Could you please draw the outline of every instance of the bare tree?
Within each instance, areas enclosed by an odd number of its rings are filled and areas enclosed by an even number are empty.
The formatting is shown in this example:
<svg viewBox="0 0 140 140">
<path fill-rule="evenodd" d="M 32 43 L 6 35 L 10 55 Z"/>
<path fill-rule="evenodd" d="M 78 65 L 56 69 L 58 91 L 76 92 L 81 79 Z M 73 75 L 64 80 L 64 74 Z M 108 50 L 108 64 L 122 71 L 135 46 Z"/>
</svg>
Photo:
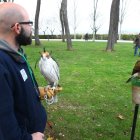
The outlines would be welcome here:
<svg viewBox="0 0 140 140">
<path fill-rule="evenodd" d="M 93 0 L 93 13 L 91 14 L 91 18 L 93 22 L 92 25 L 91 30 L 92 28 L 93 34 L 93 41 L 95 41 L 95 36 L 97 32 L 100 27 L 101 26 L 97 26 L 96 23 L 98 16 L 99 16 L 97 12 L 98 2 L 98 0 Z"/>
<path fill-rule="evenodd" d="M 39 16 L 41 3 L 41 0 L 37 0 L 36 12 L 35 17 L 35 28 L 34 32 L 35 36 L 35 45 L 40 45 L 41 43 L 39 39 L 39 25 L 38 27 Z"/>
<path fill-rule="evenodd" d="M 54 30 L 55 32 L 55 27 L 57 27 L 56 23 L 57 25 L 57 21 L 55 17 L 53 17 L 49 20 L 47 20 L 47 26 L 53 38 Z"/>
<path fill-rule="evenodd" d="M 73 0 L 73 9 L 74 7 L 73 12 L 73 25 L 74 35 L 74 39 L 76 39 L 76 35 L 77 23 L 77 1 L 75 0 Z"/>
<path fill-rule="evenodd" d="M 46 34 L 48 27 L 47 27 L 43 29 L 42 28 L 43 35 L 44 33 L 44 38 L 47 39 L 47 32 Z"/>
<path fill-rule="evenodd" d="M 67 49 L 70 50 L 72 49 L 72 45 L 70 33 L 68 20 L 67 15 L 67 0 L 62 0 L 61 4 L 60 13 L 60 17 L 62 29 L 63 35 L 64 37 L 64 31 L 66 36 L 67 42 Z"/>
<path fill-rule="evenodd" d="M 63 17 L 63 10 L 62 10 L 62 6 L 61 6 L 61 8 L 60 8 L 60 23 L 61 23 L 62 32 L 61 33 L 63 34 L 61 35 L 62 36 L 62 42 L 65 42 L 65 29 L 64 29 L 64 19 L 63 19 L 64 17 Z M 61 2 L 62 3 L 62 2 Z M 62 5 L 62 4 L 61 5 Z"/>
<path fill-rule="evenodd" d="M 99 15 L 97 15 L 97 17 L 95 21 L 94 20 L 94 14 L 90 14 L 92 15 L 90 16 L 92 20 L 92 24 L 91 27 L 93 35 L 92 39 L 94 40 L 92 41 L 95 41 L 98 30 L 100 29 L 102 25 L 101 22 L 97 24 L 97 20 L 99 17 Z"/>
<path fill-rule="evenodd" d="M 118 35 L 118 29 L 119 15 L 119 10 L 120 0 L 112 0 L 112 2 L 110 14 L 110 22 L 109 29 L 108 40 L 107 44 L 106 51 L 113 51 L 114 49 L 114 45 L 117 41 Z"/>
<path fill-rule="evenodd" d="M 126 14 L 127 0 L 121 0 L 120 3 L 120 11 L 119 24 L 119 41 L 121 39 L 122 29 L 122 25 L 126 15 Z"/>
<path fill-rule="evenodd" d="M 62 41 L 63 42 L 65 42 L 64 29 L 63 19 L 63 15 L 61 7 L 62 0 L 59 0 L 57 1 L 58 5 L 57 3 L 58 7 L 58 11 L 60 11 L 56 13 L 56 16 L 59 17 L 57 28 L 61 35 Z M 58 15 L 57 16 L 57 14 L 58 14 Z"/>
</svg>

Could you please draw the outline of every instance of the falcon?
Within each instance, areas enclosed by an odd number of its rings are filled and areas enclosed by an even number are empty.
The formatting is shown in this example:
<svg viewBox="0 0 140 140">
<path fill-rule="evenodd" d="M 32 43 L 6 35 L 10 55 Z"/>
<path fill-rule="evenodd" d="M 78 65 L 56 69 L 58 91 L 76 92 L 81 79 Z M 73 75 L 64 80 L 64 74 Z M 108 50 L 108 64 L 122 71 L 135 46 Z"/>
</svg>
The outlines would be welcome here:
<svg viewBox="0 0 140 140">
<path fill-rule="evenodd" d="M 41 73 L 44 77 L 48 83 L 49 84 L 45 87 L 44 91 L 45 89 L 45 93 L 46 91 L 48 95 L 43 97 L 46 99 L 46 100 L 48 104 L 50 104 L 54 102 L 57 102 L 58 98 L 57 100 L 57 95 L 55 94 L 61 90 L 61 89 L 59 85 L 60 74 L 59 71 L 59 67 L 57 63 L 51 56 L 49 52 L 48 52 L 44 49 L 45 50 L 41 53 L 41 57 L 39 61 L 39 68 Z"/>
</svg>

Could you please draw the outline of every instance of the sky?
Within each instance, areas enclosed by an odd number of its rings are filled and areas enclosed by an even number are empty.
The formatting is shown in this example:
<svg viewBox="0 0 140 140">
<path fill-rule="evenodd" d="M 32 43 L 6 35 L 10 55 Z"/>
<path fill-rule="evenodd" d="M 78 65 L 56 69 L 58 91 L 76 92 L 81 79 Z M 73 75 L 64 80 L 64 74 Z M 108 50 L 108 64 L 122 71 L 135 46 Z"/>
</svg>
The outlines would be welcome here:
<svg viewBox="0 0 140 140">
<path fill-rule="evenodd" d="M 61 28 L 59 18 L 59 12 L 60 4 L 61 0 L 41 0 L 41 8 L 40 12 L 39 23 L 40 33 L 43 33 L 44 30 L 47 34 L 51 34 L 50 30 L 55 32 L 53 33 L 60 34 Z M 91 15 L 93 12 L 93 0 L 74 0 L 76 3 L 77 7 L 76 11 L 77 27 L 76 32 L 82 34 L 88 33 L 92 33 L 92 28 L 91 30 L 92 22 Z M 140 0 L 127 0 L 126 10 L 126 14 L 122 26 L 122 33 L 123 33 L 130 34 L 128 33 L 136 34 L 140 32 Z M 98 18 L 97 23 L 100 27 L 97 33 L 104 34 L 108 33 L 110 17 L 110 11 L 112 0 L 98 0 Z M 34 21 L 37 0 L 14 0 L 14 2 L 22 5 L 28 12 L 32 21 Z M 68 2 L 68 16 L 70 31 L 70 33 L 73 33 L 73 0 L 67 0 Z"/>
</svg>

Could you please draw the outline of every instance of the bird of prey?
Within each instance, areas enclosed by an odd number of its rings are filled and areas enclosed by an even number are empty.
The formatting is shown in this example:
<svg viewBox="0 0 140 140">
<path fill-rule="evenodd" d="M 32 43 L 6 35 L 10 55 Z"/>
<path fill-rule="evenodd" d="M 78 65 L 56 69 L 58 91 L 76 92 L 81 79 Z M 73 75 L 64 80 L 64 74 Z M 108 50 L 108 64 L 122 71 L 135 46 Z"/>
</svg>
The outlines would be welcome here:
<svg viewBox="0 0 140 140">
<path fill-rule="evenodd" d="M 138 61 L 136 62 L 132 71 L 131 77 L 126 81 L 126 83 L 130 82 L 133 78 L 138 77 L 136 78 L 140 78 L 140 60 L 136 60 Z"/>
<path fill-rule="evenodd" d="M 41 53 L 41 57 L 39 61 L 39 68 L 41 73 L 44 77 L 47 80 L 48 84 L 46 88 L 46 92 L 47 90 L 50 91 L 49 89 L 52 88 L 50 89 L 55 90 L 59 85 L 60 74 L 59 71 L 59 67 L 55 60 L 51 57 L 50 53 L 48 52 L 44 49 L 45 50 Z M 52 95 L 53 101 L 53 102 L 57 102 L 57 95 L 53 96 Z"/>
</svg>

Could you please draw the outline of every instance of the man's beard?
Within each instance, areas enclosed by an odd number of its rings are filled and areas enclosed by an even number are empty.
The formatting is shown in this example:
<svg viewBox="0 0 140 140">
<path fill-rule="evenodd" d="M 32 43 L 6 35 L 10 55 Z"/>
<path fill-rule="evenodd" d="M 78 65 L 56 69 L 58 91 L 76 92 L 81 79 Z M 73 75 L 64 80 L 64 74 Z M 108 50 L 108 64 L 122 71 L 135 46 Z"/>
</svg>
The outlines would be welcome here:
<svg viewBox="0 0 140 140">
<path fill-rule="evenodd" d="M 27 36 L 25 31 L 22 27 L 21 30 L 21 31 L 19 35 L 18 36 L 17 35 L 15 39 L 19 46 L 24 45 L 24 46 L 29 45 L 32 43 L 32 39 L 31 35 L 29 36 Z"/>
</svg>

